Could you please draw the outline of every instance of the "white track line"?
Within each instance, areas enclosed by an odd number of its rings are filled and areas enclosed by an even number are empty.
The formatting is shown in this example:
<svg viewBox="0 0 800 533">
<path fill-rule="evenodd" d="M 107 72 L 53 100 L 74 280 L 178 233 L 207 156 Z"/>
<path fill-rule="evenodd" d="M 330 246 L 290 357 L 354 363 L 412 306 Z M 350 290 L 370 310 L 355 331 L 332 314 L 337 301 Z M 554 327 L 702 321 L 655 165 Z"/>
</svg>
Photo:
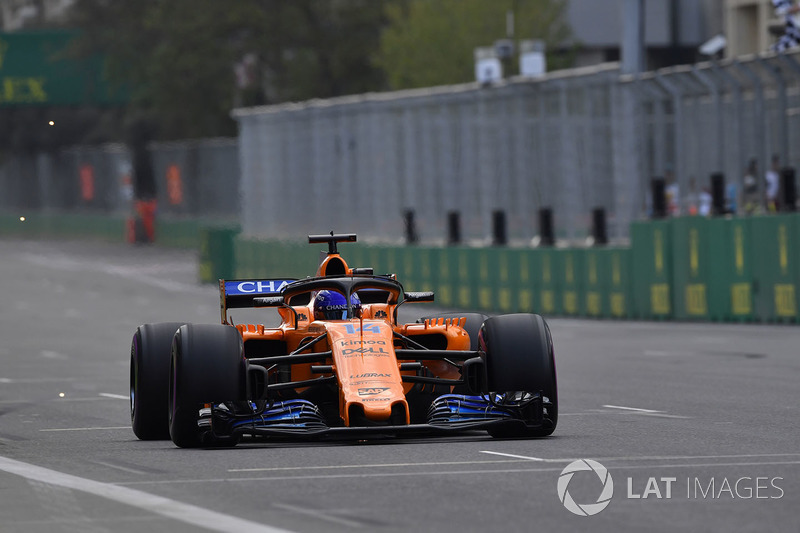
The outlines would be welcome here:
<svg viewBox="0 0 800 533">
<path fill-rule="evenodd" d="M 492 464 L 504 464 L 534 461 L 548 463 L 567 463 L 575 461 L 578 457 L 558 458 L 538 458 L 500 453 L 501 452 L 484 451 L 480 453 L 487 453 L 518 458 L 519 459 L 468 461 L 437 462 L 403 463 L 362 464 L 336 465 L 316 465 L 284 467 L 238 468 L 228 469 L 227 472 L 233 473 L 295 471 L 314 470 L 333 470 L 379 468 L 417 467 L 434 466 L 454 466 Z M 599 461 L 629 461 L 686 460 L 701 459 L 708 460 L 719 459 L 795 457 L 800 457 L 800 453 L 779 453 L 777 454 L 751 454 L 684 456 L 639 456 L 617 457 L 592 457 Z"/>
<path fill-rule="evenodd" d="M 145 472 L 131 468 L 126 467 L 119 465 L 115 465 L 115 464 L 102 461 L 92 461 L 93 463 L 101 465 L 110 468 L 115 469 L 129 473 L 140 475 L 144 475 Z"/>
<path fill-rule="evenodd" d="M 276 467 L 227 469 L 228 472 L 253 472 L 276 471 L 313 470 L 347 469 L 364 468 L 388 468 L 407 467 L 430 466 L 464 465 L 471 464 L 487 464 L 510 463 L 521 462 L 514 460 L 498 460 L 494 461 L 465 461 L 449 462 L 405 463 L 365 464 L 341 465 L 304 466 L 292 467 Z"/>
<path fill-rule="evenodd" d="M 40 429 L 39 432 L 57 432 L 80 431 L 90 431 L 109 430 L 113 430 L 130 429 L 130 426 L 116 426 L 114 427 L 93 427 L 71 428 L 54 428 Z"/>
<path fill-rule="evenodd" d="M 331 522 L 351 528 L 361 528 L 362 524 L 354 521 L 334 516 L 318 509 L 311 509 L 280 503 L 272 503 L 273 506 L 280 508 L 299 514 L 313 517 L 316 519 Z"/>
<path fill-rule="evenodd" d="M 498 452 L 490 451 L 480 451 L 480 453 L 489 454 L 508 457 L 513 458 L 534 461 L 544 461 L 545 459 L 537 457 L 524 456 Z"/>
<path fill-rule="evenodd" d="M 226 533 L 232 531 L 243 531 L 261 533 L 282 533 L 287 530 L 280 529 L 165 498 L 122 486 L 94 481 L 6 458 L 0 456 L 0 470 L 31 480 L 82 492 L 137 508 L 204 529 Z"/>
<path fill-rule="evenodd" d="M 560 465 L 553 467 L 524 468 L 510 469 L 482 470 L 446 471 L 405 472 L 319 475 L 284 476 L 271 476 L 240 478 L 179 479 L 152 481 L 138 481 L 117 483 L 121 486 L 183 484 L 196 483 L 201 483 L 205 484 L 214 483 L 253 482 L 327 480 L 377 478 L 437 476 L 449 476 L 466 475 L 471 476 L 493 474 L 518 474 L 562 471 L 563 467 Z M 688 463 L 633 465 L 615 465 L 610 468 L 619 469 L 653 469 L 676 468 L 695 468 L 769 466 L 800 466 L 800 461 L 775 461 L 771 462 Z"/>
<path fill-rule="evenodd" d="M 122 395 L 109 393 L 99 393 L 98 395 L 102 397 L 117 399 L 126 400 L 130 400 L 129 396 Z"/>
<path fill-rule="evenodd" d="M 632 407 L 619 406 L 613 405 L 602 405 L 602 407 L 614 409 L 624 410 L 637 412 L 650 413 L 663 413 L 663 411 L 652 410 Z"/>
</svg>

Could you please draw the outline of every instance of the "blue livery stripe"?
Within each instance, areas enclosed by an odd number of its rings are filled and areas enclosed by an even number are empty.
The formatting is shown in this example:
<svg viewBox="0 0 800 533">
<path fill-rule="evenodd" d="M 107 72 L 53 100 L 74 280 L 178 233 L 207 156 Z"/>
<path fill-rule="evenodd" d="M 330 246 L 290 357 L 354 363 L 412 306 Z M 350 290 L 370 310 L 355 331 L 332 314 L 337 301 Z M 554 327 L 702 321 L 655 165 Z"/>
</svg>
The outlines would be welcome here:
<svg viewBox="0 0 800 533">
<path fill-rule="evenodd" d="M 225 292 L 227 296 L 244 296 L 267 295 L 271 294 L 275 295 L 280 294 L 284 287 L 295 280 L 290 279 L 286 280 L 276 280 L 257 280 L 235 281 L 225 281 Z"/>
</svg>

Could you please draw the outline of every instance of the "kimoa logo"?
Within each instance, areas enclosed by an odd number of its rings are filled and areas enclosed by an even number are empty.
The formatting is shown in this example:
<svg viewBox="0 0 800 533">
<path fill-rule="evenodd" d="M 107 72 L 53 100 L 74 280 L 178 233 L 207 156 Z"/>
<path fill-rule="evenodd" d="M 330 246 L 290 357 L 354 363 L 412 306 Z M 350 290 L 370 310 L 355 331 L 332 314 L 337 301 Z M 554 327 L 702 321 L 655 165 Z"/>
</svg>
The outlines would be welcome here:
<svg viewBox="0 0 800 533">
<path fill-rule="evenodd" d="M 561 473 L 558 481 L 557 488 L 559 499 L 566 509 L 575 514 L 581 516 L 591 516 L 599 513 L 606 508 L 609 504 L 613 495 L 613 480 L 610 474 L 604 466 L 598 462 L 590 459 L 579 459 L 571 463 L 564 468 Z M 568 491 L 568 487 L 575 473 L 582 471 L 593 471 L 598 477 L 603 485 L 602 490 L 595 503 L 581 504 L 576 503 Z"/>
</svg>

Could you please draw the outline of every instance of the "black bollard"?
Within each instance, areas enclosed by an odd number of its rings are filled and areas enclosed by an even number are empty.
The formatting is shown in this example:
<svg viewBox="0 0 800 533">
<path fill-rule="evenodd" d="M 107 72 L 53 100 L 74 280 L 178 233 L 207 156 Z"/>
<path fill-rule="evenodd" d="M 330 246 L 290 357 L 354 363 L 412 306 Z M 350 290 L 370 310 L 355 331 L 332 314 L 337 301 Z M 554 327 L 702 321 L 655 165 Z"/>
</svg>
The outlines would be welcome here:
<svg viewBox="0 0 800 533">
<path fill-rule="evenodd" d="M 539 224 L 540 246 L 553 246 L 555 242 L 553 226 L 553 214 L 551 208 L 548 207 L 539 209 Z"/>
</svg>

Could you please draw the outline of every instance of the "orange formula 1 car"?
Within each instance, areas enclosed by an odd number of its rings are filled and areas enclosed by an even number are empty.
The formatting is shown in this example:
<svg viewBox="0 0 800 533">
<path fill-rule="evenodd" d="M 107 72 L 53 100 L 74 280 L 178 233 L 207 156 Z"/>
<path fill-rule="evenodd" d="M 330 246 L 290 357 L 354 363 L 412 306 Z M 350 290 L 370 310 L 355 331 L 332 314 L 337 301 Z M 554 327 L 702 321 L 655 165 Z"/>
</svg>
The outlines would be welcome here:
<svg viewBox="0 0 800 533">
<path fill-rule="evenodd" d="M 433 302 L 433 292 L 406 292 L 393 275 L 375 276 L 370 268 L 351 268 L 337 251 L 337 243 L 356 241 L 356 235 L 309 236 L 309 243 L 328 242 L 328 252 L 314 277 L 298 280 L 285 279 L 220 281 L 221 325 L 166 323 L 139 326 L 132 340 L 130 374 L 131 419 L 134 432 L 141 439 L 171 439 L 179 447 L 235 445 L 243 436 L 309 438 L 327 436 L 360 437 L 485 430 L 494 437 L 540 437 L 549 435 L 556 429 L 558 408 L 553 342 L 546 321 L 537 314 L 515 314 L 490 317 L 475 313 L 450 313 L 427 317 L 410 324 L 397 323 L 398 307 L 410 302 Z M 246 307 L 276 308 L 281 318 L 280 326 L 233 325 L 227 310 Z"/>
</svg>

